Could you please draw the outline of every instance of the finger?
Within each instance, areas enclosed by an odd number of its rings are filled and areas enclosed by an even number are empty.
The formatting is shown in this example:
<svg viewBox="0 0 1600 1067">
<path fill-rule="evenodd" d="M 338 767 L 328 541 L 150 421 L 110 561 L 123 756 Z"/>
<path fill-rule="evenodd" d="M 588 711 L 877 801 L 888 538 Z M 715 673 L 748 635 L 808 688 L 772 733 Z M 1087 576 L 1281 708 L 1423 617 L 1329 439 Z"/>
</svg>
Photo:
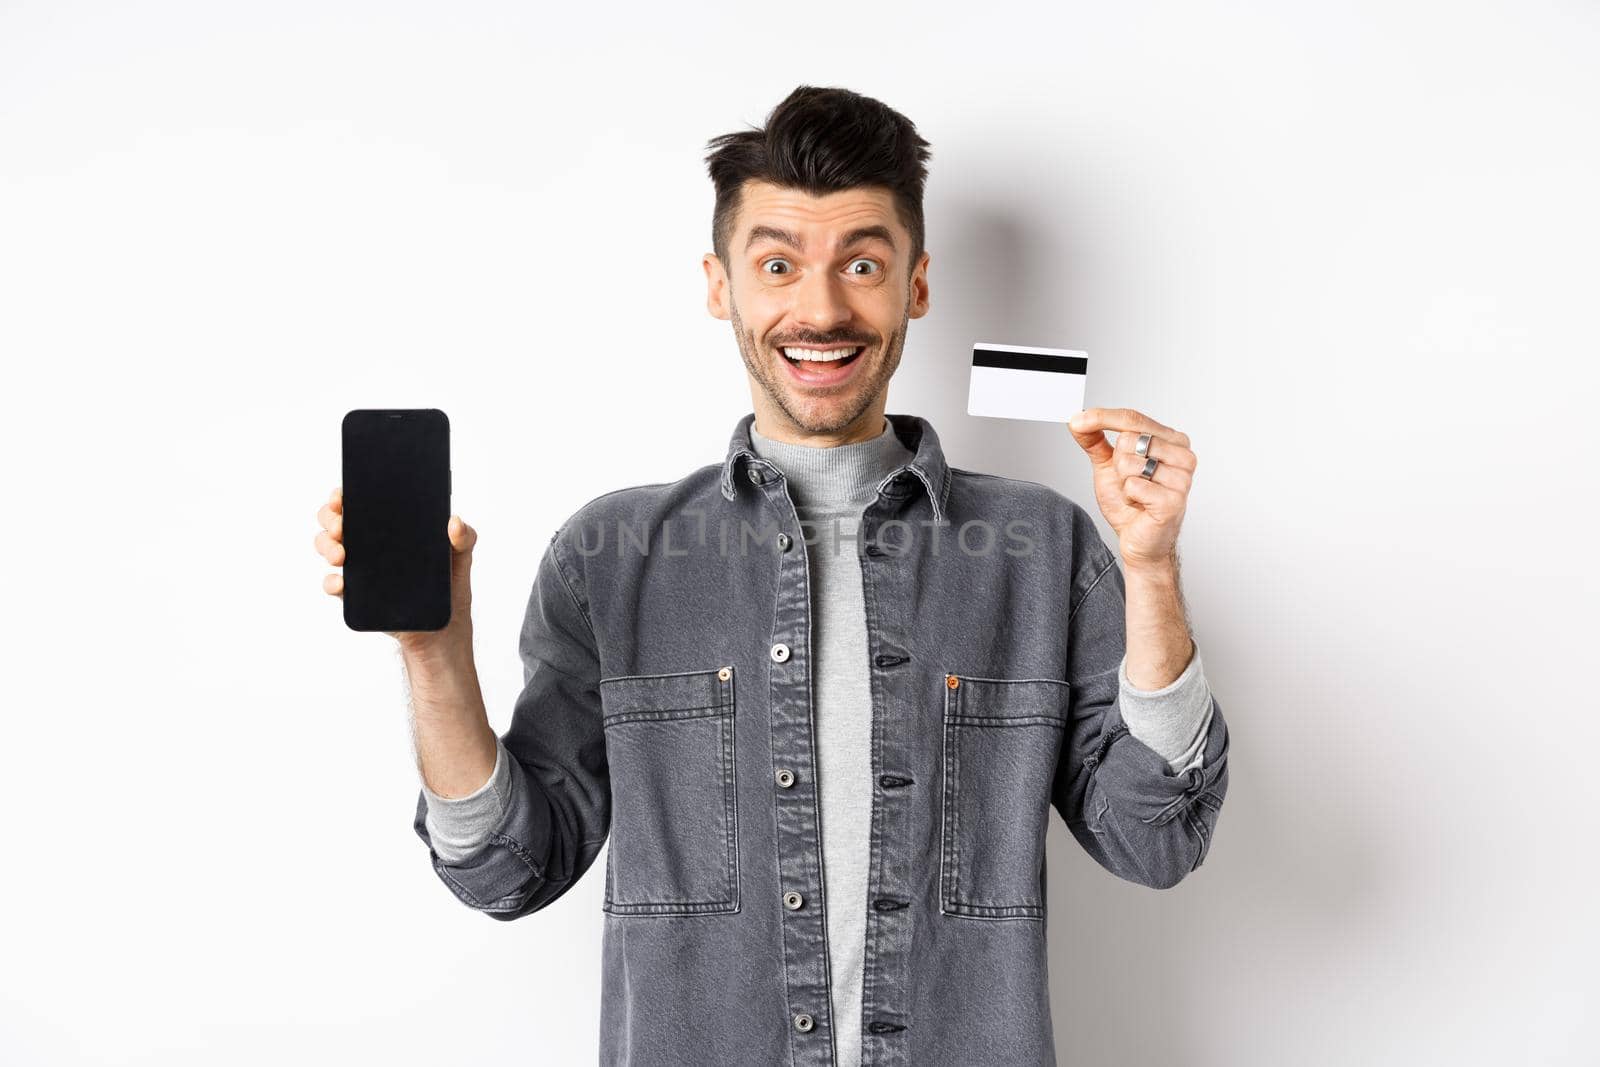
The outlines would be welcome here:
<svg viewBox="0 0 1600 1067">
<path fill-rule="evenodd" d="M 1142 477 L 1134 476 L 1124 480 L 1123 487 L 1125 495 L 1138 504 L 1157 522 L 1164 523 L 1181 519 L 1184 510 L 1185 494 Z"/>
<path fill-rule="evenodd" d="M 1067 425 L 1076 442 L 1088 455 L 1093 465 L 1097 468 L 1112 460 L 1114 452 L 1104 433 L 1098 430 L 1076 428 L 1070 420 Z"/>
<path fill-rule="evenodd" d="M 1159 460 L 1163 465 L 1181 468 L 1192 472 L 1197 467 L 1197 456 L 1190 448 L 1178 443 L 1169 437 L 1153 435 L 1148 445 L 1146 456 L 1140 457 L 1134 452 L 1139 434 L 1122 432 L 1113 446 L 1119 454 L 1133 455 L 1142 465 L 1144 458 L 1153 457 Z"/>
<path fill-rule="evenodd" d="M 1134 409 L 1093 407 L 1085 409 L 1074 416 L 1071 424 L 1075 432 L 1084 431 L 1104 431 L 1144 433 L 1165 437 L 1187 447 L 1190 442 L 1187 434 L 1165 425 Z"/>
<path fill-rule="evenodd" d="M 331 565 L 342 566 L 345 560 L 345 549 L 342 543 L 335 541 L 327 531 L 319 531 L 314 538 L 314 543 L 317 550 Z"/>
<path fill-rule="evenodd" d="M 329 573 L 323 577 L 323 588 L 326 593 L 342 598 L 343 586 L 343 578 L 341 574 L 335 573 Z"/>
<path fill-rule="evenodd" d="M 452 515 L 448 523 L 447 531 L 452 547 L 456 552 L 464 554 L 470 552 L 475 545 L 477 538 L 477 532 L 457 515 Z"/>
<path fill-rule="evenodd" d="M 1191 472 L 1178 467 L 1169 466 L 1165 461 L 1159 462 L 1150 479 L 1144 479 L 1141 473 L 1146 464 L 1146 459 L 1132 452 L 1117 451 L 1114 468 L 1125 477 L 1135 476 L 1143 480 L 1153 480 L 1157 483 L 1186 493 L 1192 484 L 1193 476 Z"/>
<path fill-rule="evenodd" d="M 328 504 L 334 512 L 342 514 L 342 487 L 336 486 L 332 491 Z"/>
<path fill-rule="evenodd" d="M 1155 473 L 1149 476 L 1160 484 L 1187 493 L 1190 485 L 1194 485 L 1196 472 L 1158 458 L 1155 462 Z M 1136 475 L 1143 477 L 1147 459 L 1139 454 L 1117 448 L 1117 458 L 1112 466 L 1124 478 Z"/>
<path fill-rule="evenodd" d="M 333 540 L 342 542 L 342 514 L 333 510 L 331 504 L 324 504 L 317 513 L 317 517 L 323 529 L 328 531 Z"/>
</svg>

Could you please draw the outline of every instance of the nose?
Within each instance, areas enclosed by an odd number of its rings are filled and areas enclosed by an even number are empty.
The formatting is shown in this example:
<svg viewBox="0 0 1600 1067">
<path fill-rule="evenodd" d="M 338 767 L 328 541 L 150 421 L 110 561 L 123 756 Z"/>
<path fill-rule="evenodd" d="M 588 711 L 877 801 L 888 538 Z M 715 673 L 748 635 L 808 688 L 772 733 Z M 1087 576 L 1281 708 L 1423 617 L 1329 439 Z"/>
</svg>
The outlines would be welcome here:
<svg viewBox="0 0 1600 1067">
<path fill-rule="evenodd" d="M 794 295 L 791 318 L 820 332 L 827 332 L 836 329 L 849 321 L 853 314 L 843 295 L 842 285 L 829 271 L 809 272 L 790 288 Z"/>
</svg>

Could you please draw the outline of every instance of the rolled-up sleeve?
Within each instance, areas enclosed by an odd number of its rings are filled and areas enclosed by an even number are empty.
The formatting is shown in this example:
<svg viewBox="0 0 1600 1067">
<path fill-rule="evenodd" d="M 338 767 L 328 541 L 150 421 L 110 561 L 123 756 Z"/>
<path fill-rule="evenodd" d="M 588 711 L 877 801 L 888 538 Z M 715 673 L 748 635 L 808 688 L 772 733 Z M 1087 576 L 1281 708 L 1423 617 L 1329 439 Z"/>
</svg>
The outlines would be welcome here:
<svg viewBox="0 0 1600 1067">
<path fill-rule="evenodd" d="M 557 531 L 542 557 L 527 606 L 519 640 L 524 680 L 492 779 L 460 812 L 460 821 L 430 814 L 426 786 L 418 791 L 414 831 L 427 844 L 434 872 L 464 904 L 500 920 L 512 920 L 545 907 L 566 892 L 596 860 L 610 830 L 610 781 L 601 721 L 598 648 L 580 585 L 562 561 L 561 529 Z M 436 844 L 433 834 L 434 825 L 447 830 Z M 485 832 L 486 812 L 497 815 Z"/>
<path fill-rule="evenodd" d="M 447 863 L 457 863 L 482 846 L 497 827 L 509 803 L 509 793 L 512 788 L 522 786 L 521 778 L 512 774 L 513 759 L 506 750 L 503 739 L 496 738 L 496 761 L 490 777 L 477 791 L 459 798 L 447 798 L 433 792 L 422 779 L 421 788 L 427 802 L 426 825 L 433 850 Z"/>
<path fill-rule="evenodd" d="M 1119 705 L 1124 721 L 1133 735 L 1166 758 L 1173 772 L 1180 775 L 1203 765 L 1205 744 L 1213 712 L 1213 704 L 1197 641 L 1192 643 L 1193 647 L 1189 663 L 1173 681 L 1157 689 L 1147 690 L 1134 686 L 1128 676 L 1126 652 L 1119 663 Z"/>
<path fill-rule="evenodd" d="M 1208 853 L 1228 785 L 1228 730 L 1219 702 L 1206 686 L 1203 731 L 1191 743 L 1193 756 L 1176 763 L 1141 739 L 1124 716 L 1126 633 L 1124 578 L 1109 550 L 1096 538 L 1097 551 L 1089 555 L 1074 582 L 1068 627 L 1070 714 L 1054 781 L 1052 801 L 1077 841 L 1102 867 L 1121 878 L 1154 888 L 1170 888 L 1202 864 Z M 1181 733 L 1181 719 L 1194 710 L 1167 708 L 1166 724 Z M 1176 681 L 1164 695 L 1192 694 L 1193 675 L 1181 685 Z M 1151 705 L 1139 705 L 1146 731 L 1151 725 Z M 1199 673 L 1198 646 L 1190 665 Z M 1181 758 L 1187 753 L 1166 751 Z"/>
</svg>

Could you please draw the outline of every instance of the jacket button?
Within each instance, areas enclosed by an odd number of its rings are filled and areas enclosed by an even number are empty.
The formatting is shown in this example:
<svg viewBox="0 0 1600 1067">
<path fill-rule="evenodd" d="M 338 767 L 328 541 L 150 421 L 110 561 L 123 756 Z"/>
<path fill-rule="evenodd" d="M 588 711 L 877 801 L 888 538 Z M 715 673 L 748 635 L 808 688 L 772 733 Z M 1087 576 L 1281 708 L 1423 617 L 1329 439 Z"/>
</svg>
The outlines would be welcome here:
<svg viewBox="0 0 1600 1067">
<path fill-rule="evenodd" d="M 814 1026 L 814 1021 L 812 1015 L 805 1013 L 799 1013 L 794 1016 L 793 1020 L 793 1024 L 796 1030 L 802 1032 L 810 1032 Z"/>
<path fill-rule="evenodd" d="M 726 666 L 719 669 L 717 673 L 719 680 L 726 681 L 731 678 L 731 668 Z"/>
<path fill-rule="evenodd" d="M 784 904 L 789 910 L 797 910 L 802 906 L 804 901 L 802 895 L 795 891 L 790 891 L 785 893 L 783 898 Z"/>
<path fill-rule="evenodd" d="M 784 768 L 776 771 L 775 776 L 775 780 L 779 786 L 786 789 L 792 787 L 796 779 L 795 775 L 790 769 Z"/>
<path fill-rule="evenodd" d="M 770 652 L 771 660 L 781 663 L 787 661 L 790 655 L 790 648 L 785 644 L 780 642 L 772 645 Z"/>
<path fill-rule="evenodd" d="M 792 539 L 785 533 L 780 532 L 777 536 L 776 543 L 780 551 L 788 551 L 792 545 Z"/>
<path fill-rule="evenodd" d="M 760 485 L 764 483 L 764 476 L 759 470 L 752 467 L 748 471 L 748 478 L 753 484 Z"/>
<path fill-rule="evenodd" d="M 960 681 L 956 675 L 952 674 L 948 674 L 946 678 L 946 684 L 949 689 L 954 690 L 959 687 Z"/>
</svg>

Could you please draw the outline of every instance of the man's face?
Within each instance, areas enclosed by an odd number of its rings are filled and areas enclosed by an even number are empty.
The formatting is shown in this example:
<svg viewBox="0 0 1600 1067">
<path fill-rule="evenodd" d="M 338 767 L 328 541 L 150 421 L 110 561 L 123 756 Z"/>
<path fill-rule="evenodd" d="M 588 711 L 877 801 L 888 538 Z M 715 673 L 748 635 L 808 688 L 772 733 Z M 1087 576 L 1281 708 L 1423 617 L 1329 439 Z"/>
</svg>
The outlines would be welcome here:
<svg viewBox="0 0 1600 1067">
<path fill-rule="evenodd" d="M 749 375 L 759 430 L 788 439 L 825 438 L 820 445 L 874 437 L 881 429 L 888 383 L 901 358 L 908 319 L 927 313 L 926 251 L 915 265 L 909 264 L 910 234 L 897 219 L 891 192 L 882 187 L 864 187 L 818 196 L 757 181 L 746 182 L 724 265 L 713 253 L 703 257 L 708 281 L 708 308 L 714 317 L 730 319 Z M 797 349 L 830 359 L 802 359 L 784 355 L 784 348 Z"/>
</svg>

